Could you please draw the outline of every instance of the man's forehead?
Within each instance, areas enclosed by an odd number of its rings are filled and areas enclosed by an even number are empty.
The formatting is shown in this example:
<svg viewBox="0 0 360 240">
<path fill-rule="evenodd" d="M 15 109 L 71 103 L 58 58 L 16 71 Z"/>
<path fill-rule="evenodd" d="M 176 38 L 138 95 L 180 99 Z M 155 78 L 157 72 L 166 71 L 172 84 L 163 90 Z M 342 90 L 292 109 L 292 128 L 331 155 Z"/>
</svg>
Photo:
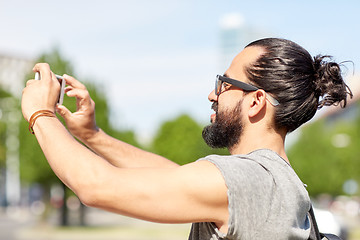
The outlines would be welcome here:
<svg viewBox="0 0 360 240">
<path fill-rule="evenodd" d="M 245 67 L 250 65 L 250 64 L 255 62 L 261 55 L 265 53 L 265 50 L 261 47 L 253 46 L 249 46 L 251 47 L 247 47 L 240 52 L 233 60 L 230 66 L 226 72 L 226 74 L 230 77 L 236 78 L 239 79 L 236 77 L 244 78 L 245 74 Z"/>
</svg>

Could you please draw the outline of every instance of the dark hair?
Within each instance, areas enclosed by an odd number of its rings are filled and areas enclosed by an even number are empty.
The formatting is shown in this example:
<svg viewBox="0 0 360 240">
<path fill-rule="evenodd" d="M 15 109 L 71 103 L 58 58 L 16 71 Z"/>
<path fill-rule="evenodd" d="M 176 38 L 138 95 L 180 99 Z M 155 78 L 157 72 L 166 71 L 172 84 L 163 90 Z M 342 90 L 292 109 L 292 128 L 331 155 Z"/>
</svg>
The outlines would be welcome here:
<svg viewBox="0 0 360 240">
<path fill-rule="evenodd" d="M 265 38 L 251 43 L 245 47 L 256 46 L 261 47 L 266 51 L 254 63 L 246 67 L 245 71 L 249 80 L 254 84 L 265 90 L 278 100 L 280 104 L 276 106 L 275 119 L 275 127 L 279 129 L 284 128 L 289 132 L 294 130 L 312 118 L 318 109 L 324 106 L 335 105 L 339 104 L 345 108 L 347 101 L 347 95 L 353 96 L 351 91 L 343 80 L 341 73 L 340 65 L 331 60 L 331 56 L 317 56 L 313 58 L 304 48 L 293 42 L 285 39 L 273 38 Z"/>
</svg>

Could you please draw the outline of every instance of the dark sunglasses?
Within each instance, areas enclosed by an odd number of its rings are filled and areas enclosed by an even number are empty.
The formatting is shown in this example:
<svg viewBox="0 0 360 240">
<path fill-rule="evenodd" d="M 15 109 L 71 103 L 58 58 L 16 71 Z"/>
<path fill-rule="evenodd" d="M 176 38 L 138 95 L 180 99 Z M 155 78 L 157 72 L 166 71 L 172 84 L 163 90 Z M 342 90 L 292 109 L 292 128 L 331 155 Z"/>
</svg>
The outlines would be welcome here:
<svg viewBox="0 0 360 240">
<path fill-rule="evenodd" d="M 222 88 L 223 82 L 225 82 L 235 86 L 245 91 L 255 91 L 261 89 L 253 85 L 237 80 L 223 76 L 219 75 L 216 76 L 215 89 L 215 93 L 218 97 L 222 92 Z M 267 100 L 274 106 L 280 105 L 279 104 L 278 100 L 277 100 L 267 93 Z"/>
</svg>

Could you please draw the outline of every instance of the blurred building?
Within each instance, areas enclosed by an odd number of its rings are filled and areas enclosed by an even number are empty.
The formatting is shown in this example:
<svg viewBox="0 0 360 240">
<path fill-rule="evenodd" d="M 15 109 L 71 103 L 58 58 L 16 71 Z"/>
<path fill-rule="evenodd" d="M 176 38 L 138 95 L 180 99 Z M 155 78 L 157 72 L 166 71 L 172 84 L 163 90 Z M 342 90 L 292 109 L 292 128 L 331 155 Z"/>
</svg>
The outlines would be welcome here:
<svg viewBox="0 0 360 240">
<path fill-rule="evenodd" d="M 12 206 L 17 206 L 20 204 L 21 192 L 19 168 L 19 126 L 21 115 L 19 108 L 19 100 L 21 96 L 22 90 L 24 86 L 25 76 L 33 67 L 33 61 L 29 59 L 16 56 L 6 55 L 0 54 L 0 88 L 12 94 L 15 98 L 0 98 L 0 121 L 5 122 L 6 124 L 6 135 L 4 144 L 6 149 L 6 167 L 5 171 L 1 171 L 0 181 L 0 199 L 1 205 Z"/>
<path fill-rule="evenodd" d="M 5 55 L 0 53 L 0 87 L 17 97 L 20 97 L 22 90 L 24 86 L 25 75 L 31 70 L 35 62 L 31 59 L 26 58 L 17 56 Z"/>
</svg>

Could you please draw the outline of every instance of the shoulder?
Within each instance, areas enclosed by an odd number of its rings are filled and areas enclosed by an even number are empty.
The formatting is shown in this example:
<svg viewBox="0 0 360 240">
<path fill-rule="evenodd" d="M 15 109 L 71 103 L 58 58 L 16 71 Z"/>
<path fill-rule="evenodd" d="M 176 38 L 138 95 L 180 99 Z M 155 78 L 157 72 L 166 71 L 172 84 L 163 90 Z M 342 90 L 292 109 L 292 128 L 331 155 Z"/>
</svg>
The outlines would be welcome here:
<svg viewBox="0 0 360 240">
<path fill-rule="evenodd" d="M 244 155 L 234 155 L 224 156 L 214 155 L 210 155 L 204 158 L 198 160 L 198 162 L 206 161 L 211 163 L 216 166 L 225 178 L 235 175 L 238 180 L 244 177 L 250 176 L 268 175 L 269 173 L 268 169 L 267 169 L 266 165 L 268 165 L 266 157 L 256 152 L 254 152 Z"/>
</svg>

